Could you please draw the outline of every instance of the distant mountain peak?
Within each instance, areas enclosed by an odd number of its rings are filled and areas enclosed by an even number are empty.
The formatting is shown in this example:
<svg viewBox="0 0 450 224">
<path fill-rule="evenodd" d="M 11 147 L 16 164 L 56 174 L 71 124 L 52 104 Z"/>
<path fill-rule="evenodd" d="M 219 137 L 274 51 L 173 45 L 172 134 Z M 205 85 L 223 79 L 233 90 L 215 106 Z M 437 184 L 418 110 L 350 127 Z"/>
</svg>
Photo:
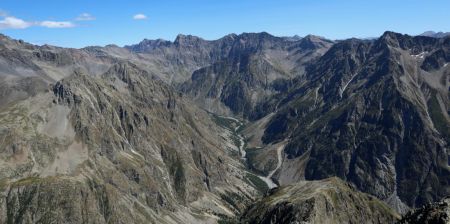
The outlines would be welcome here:
<svg viewBox="0 0 450 224">
<path fill-rule="evenodd" d="M 231 34 L 226 35 L 220 39 L 227 39 L 225 38 L 233 39 L 233 40 L 237 38 L 238 36 L 238 35 L 234 33 L 229 33 Z"/>
<path fill-rule="evenodd" d="M 401 36 L 403 36 L 403 34 L 391 31 L 385 31 L 381 37 L 381 39 L 393 38 L 397 38 Z"/>
<path fill-rule="evenodd" d="M 323 37 L 310 34 L 298 40 L 299 43 L 302 48 L 309 49 L 314 49 L 324 47 L 333 43 L 335 43 L 334 42 Z"/>
<path fill-rule="evenodd" d="M 155 49 L 156 48 L 163 46 L 167 46 L 173 43 L 171 42 L 160 38 L 155 40 L 146 39 L 146 38 L 137 44 L 124 46 L 126 48 L 140 53 Z"/>
<path fill-rule="evenodd" d="M 380 44 L 385 44 L 389 46 L 396 47 L 400 47 L 401 43 L 403 43 L 408 39 L 413 37 L 406 34 L 397 33 L 392 31 L 387 31 L 383 33 L 383 35 L 376 41 Z"/>
<path fill-rule="evenodd" d="M 285 36 L 281 38 L 285 38 L 283 39 L 290 41 L 298 41 L 302 39 L 302 37 L 298 35 L 293 35 L 295 36 Z"/>
<path fill-rule="evenodd" d="M 205 41 L 205 40 L 199 37 L 191 35 L 178 34 L 174 42 L 174 44 L 178 45 L 189 44 L 197 43 L 201 41 Z"/>
<path fill-rule="evenodd" d="M 265 39 L 280 38 L 275 36 L 274 36 L 266 32 L 260 32 L 252 33 L 254 32 L 247 33 L 245 32 L 241 34 L 240 33 L 239 37 L 245 39 Z"/>
<path fill-rule="evenodd" d="M 418 35 L 419 36 L 424 36 L 437 38 L 441 38 L 445 37 L 450 36 L 450 32 L 446 32 L 438 31 L 440 32 L 431 31 L 427 31 L 423 33 Z"/>
</svg>

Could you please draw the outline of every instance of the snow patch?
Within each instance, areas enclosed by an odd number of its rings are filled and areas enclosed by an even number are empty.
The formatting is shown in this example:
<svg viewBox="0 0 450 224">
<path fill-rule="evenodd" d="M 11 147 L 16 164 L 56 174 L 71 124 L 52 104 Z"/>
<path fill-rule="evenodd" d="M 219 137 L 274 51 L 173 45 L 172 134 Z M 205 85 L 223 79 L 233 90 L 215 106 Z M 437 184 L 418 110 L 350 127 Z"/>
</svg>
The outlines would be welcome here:
<svg viewBox="0 0 450 224">
<path fill-rule="evenodd" d="M 418 59 L 424 59 L 425 55 L 429 52 L 425 51 L 423 52 L 422 52 L 416 55 L 411 55 L 413 58 Z"/>
</svg>

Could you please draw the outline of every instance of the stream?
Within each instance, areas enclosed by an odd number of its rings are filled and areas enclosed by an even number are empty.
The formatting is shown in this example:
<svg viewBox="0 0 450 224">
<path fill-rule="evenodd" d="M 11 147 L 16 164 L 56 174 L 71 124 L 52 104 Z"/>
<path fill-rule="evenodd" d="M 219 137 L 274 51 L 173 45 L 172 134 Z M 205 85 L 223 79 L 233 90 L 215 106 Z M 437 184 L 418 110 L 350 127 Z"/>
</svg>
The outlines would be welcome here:
<svg viewBox="0 0 450 224">
<path fill-rule="evenodd" d="M 270 172 L 267 176 L 261 176 L 254 173 L 251 173 L 256 176 L 266 183 L 269 189 L 270 189 L 274 188 L 278 186 L 274 181 L 273 183 L 272 177 L 279 168 L 281 167 L 283 158 L 282 157 L 282 152 L 284 148 L 284 144 L 277 148 L 277 165 L 275 169 Z M 238 146 L 240 155 L 243 160 L 247 162 L 245 147 L 245 140 L 244 136 L 240 133 L 238 133 L 238 130 L 244 125 L 241 121 L 237 119 L 232 117 L 220 116 L 221 118 L 232 120 L 237 124 L 234 130 L 234 133 L 238 136 L 240 145 Z"/>
</svg>

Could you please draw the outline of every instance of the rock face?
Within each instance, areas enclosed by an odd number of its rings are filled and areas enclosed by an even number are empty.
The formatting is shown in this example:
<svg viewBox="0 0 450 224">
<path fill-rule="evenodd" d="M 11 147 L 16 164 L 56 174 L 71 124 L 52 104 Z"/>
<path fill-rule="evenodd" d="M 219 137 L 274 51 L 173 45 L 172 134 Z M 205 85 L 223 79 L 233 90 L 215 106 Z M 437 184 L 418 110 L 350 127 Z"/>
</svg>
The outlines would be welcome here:
<svg viewBox="0 0 450 224">
<path fill-rule="evenodd" d="M 46 89 L 46 85 L 65 77 L 77 70 L 96 76 L 100 75 L 107 71 L 112 64 L 123 61 L 130 62 L 151 75 L 157 77 L 166 83 L 187 94 L 201 107 L 209 111 L 226 115 L 241 115 L 246 117 L 256 104 L 262 101 L 267 97 L 286 90 L 292 78 L 303 75 L 306 66 L 327 51 L 334 42 L 312 35 L 292 40 L 273 36 L 267 33 L 244 33 L 240 35 L 231 34 L 217 40 L 209 41 L 190 35 L 178 35 L 175 41 L 155 40 L 144 40 L 140 43 L 122 48 L 112 45 L 104 47 L 88 47 L 81 49 L 67 49 L 50 46 L 36 46 L 2 36 L 0 45 L 1 51 L 0 64 L 3 68 L 0 72 L 0 82 L 2 86 L 0 104 L 6 104 L 17 99 L 24 99 L 38 91 Z"/>
<path fill-rule="evenodd" d="M 0 118 L 0 207 L 0 223 L 181 223 L 215 222 L 222 217 L 233 217 L 258 195 L 258 191 L 245 179 L 244 166 L 226 145 L 233 144 L 233 140 L 221 138 L 223 129 L 215 123 L 208 113 L 198 108 L 171 87 L 139 66 L 111 55 L 100 58 L 82 50 L 50 49 L 48 55 L 57 55 L 61 52 L 73 52 L 61 64 L 70 64 L 64 76 L 46 79 L 52 71 L 60 71 L 58 56 L 46 56 L 46 65 L 39 64 L 36 54 L 45 48 L 19 43 L 15 45 L 4 41 L 4 47 L 22 57 L 20 66 L 11 66 L 17 69 L 21 66 L 39 71 L 29 76 L 45 81 L 42 88 L 2 106 Z M 2 74 L 18 77 L 3 66 Z M 8 54 L 2 60 L 16 60 Z M 89 66 L 77 62 L 91 60 Z"/>
<path fill-rule="evenodd" d="M 209 65 L 226 57 L 236 37 L 234 34 L 229 35 L 214 41 L 206 41 L 201 38 L 189 35 L 183 35 L 179 34 L 174 42 L 162 40 L 144 40 L 137 45 L 125 46 L 129 51 L 138 55 L 128 56 L 127 58 L 135 60 L 137 65 L 139 64 L 165 81 L 172 84 L 178 84 L 190 79 L 193 71 Z"/>
<path fill-rule="evenodd" d="M 251 110 L 256 103 L 260 102 L 263 98 L 286 89 L 290 79 L 303 74 L 305 65 L 325 53 L 334 42 L 315 36 L 309 36 L 292 40 L 273 36 L 267 33 L 244 33 L 240 35 L 231 34 L 217 40 L 209 41 L 193 36 L 179 35 L 174 42 L 159 40 L 145 40 L 136 45 L 126 46 L 129 50 L 138 54 L 140 61 L 157 68 L 164 73 L 161 78 L 179 87 L 179 89 L 192 97 L 198 105 L 210 111 L 222 114 L 247 116 L 247 111 Z"/>
<path fill-rule="evenodd" d="M 14 40 L 0 34 L 0 108 L 16 101 L 25 99 L 38 93 L 46 90 L 49 84 L 68 76 L 73 73 L 76 69 L 80 69 L 87 73 L 95 75 L 103 73 L 108 69 L 108 65 L 104 63 L 112 60 L 109 58 L 98 58 L 94 57 L 81 50 L 60 48 L 46 45 L 42 46 L 36 46 L 20 41 Z"/>
<path fill-rule="evenodd" d="M 403 217 L 398 223 L 399 224 L 432 224 L 430 223 L 437 224 L 445 224 L 450 223 L 450 198 L 445 198 L 444 200 L 426 205 L 421 208 L 415 210 L 410 212 Z"/>
<path fill-rule="evenodd" d="M 318 181 L 302 181 L 293 185 L 288 185 L 272 191 L 265 197 L 249 208 L 243 215 L 241 219 L 242 223 L 320 223 L 394 223 L 400 216 L 385 204 L 372 196 L 359 192 L 338 178 L 330 178 Z"/>
<path fill-rule="evenodd" d="M 262 141 L 267 144 L 287 139 L 290 140 L 284 151 L 284 164 L 277 177 L 284 185 L 303 179 L 314 180 L 337 176 L 356 185 L 359 190 L 372 194 L 388 202 L 402 212 L 408 206 L 415 207 L 437 200 L 450 193 L 450 173 L 448 157 L 450 139 L 449 98 L 450 76 L 449 58 L 450 38 L 412 37 L 391 32 L 387 32 L 377 40 L 367 41 L 352 39 L 343 41 L 336 44 L 316 62 L 308 68 L 305 76 L 296 80 L 288 92 L 278 95 L 257 107 L 256 117 L 270 116 L 270 120 L 266 126 Z M 303 170 L 304 175 L 295 175 L 299 170 Z"/>
<path fill-rule="evenodd" d="M 306 65 L 320 56 L 333 44 L 333 42 L 316 36 L 308 36 L 299 40 L 292 41 L 262 33 L 257 34 L 251 33 L 236 36 L 227 55 L 221 60 L 204 67 L 193 72 L 191 79 L 186 82 L 180 87 L 182 91 L 192 96 L 199 105 L 213 112 L 238 115 L 246 117 L 256 104 L 262 102 L 266 98 L 280 92 L 285 91 L 294 77 L 302 76 Z"/>
</svg>

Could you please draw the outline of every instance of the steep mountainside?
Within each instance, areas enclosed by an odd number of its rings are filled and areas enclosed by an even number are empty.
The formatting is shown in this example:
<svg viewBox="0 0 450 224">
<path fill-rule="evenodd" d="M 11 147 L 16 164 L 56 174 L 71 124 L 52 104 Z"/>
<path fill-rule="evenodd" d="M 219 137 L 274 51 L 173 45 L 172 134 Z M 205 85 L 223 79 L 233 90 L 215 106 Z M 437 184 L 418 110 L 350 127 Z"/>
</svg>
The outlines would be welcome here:
<svg viewBox="0 0 450 224">
<path fill-rule="evenodd" d="M 190 79 L 192 72 L 222 59 L 227 56 L 237 36 L 233 34 L 228 35 L 220 39 L 212 41 L 208 41 L 198 37 L 190 35 L 183 35 L 179 34 L 174 42 L 162 40 L 144 40 L 137 45 L 125 46 L 126 49 L 136 54 L 137 60 L 142 66 L 151 71 L 158 74 L 165 81 L 172 84 L 178 84 Z"/>
<path fill-rule="evenodd" d="M 244 166 L 229 146 L 234 144 L 232 139 L 220 137 L 225 130 L 216 124 L 208 113 L 197 108 L 164 82 L 130 62 L 124 62 L 113 56 L 97 57 L 80 50 L 54 48 L 50 47 L 44 62 L 39 60 L 46 47 L 39 47 L 8 39 L 2 42 L 5 55 L 0 60 L 18 64 L 13 66 L 5 64 L 0 67 L 3 78 L 22 80 L 21 73 L 42 81 L 41 88 L 3 104 L 0 110 L 0 223 L 146 223 L 215 222 L 222 217 L 232 217 L 244 209 L 246 204 L 253 200 L 259 192 L 245 178 Z M 52 71 L 61 76 L 51 78 Z M 91 67 L 81 62 L 97 65 Z M 28 69 L 29 73 L 19 72 Z M 21 91 L 29 90 L 26 86 Z M 17 73 L 8 68 L 14 68 Z"/>
<path fill-rule="evenodd" d="M 343 223 L 393 223 L 399 218 L 398 214 L 382 202 L 370 195 L 359 192 L 338 178 L 330 178 L 318 181 L 303 181 L 271 191 L 268 195 L 249 208 L 243 215 L 241 219 L 241 223 L 262 223 L 266 224 L 275 223 L 325 223 L 330 224 L 334 223 L 338 224 Z"/>
<path fill-rule="evenodd" d="M 98 75 L 105 72 L 116 59 L 109 57 L 94 57 L 84 51 L 73 49 L 60 48 L 46 45 L 42 46 L 31 45 L 22 41 L 14 40 L 0 34 L 0 108 L 12 102 L 36 95 L 37 93 L 47 89 L 47 85 L 70 75 L 76 70 L 80 70 L 93 75 Z"/>
<path fill-rule="evenodd" d="M 182 91 L 193 97 L 198 105 L 210 111 L 222 114 L 240 114 L 246 116 L 248 111 L 265 97 L 284 90 L 289 84 L 289 80 L 304 73 L 304 67 L 311 61 L 322 55 L 334 42 L 315 36 L 308 36 L 304 38 L 289 39 L 277 37 L 264 33 L 244 33 L 240 35 L 231 34 L 217 40 L 209 41 L 193 36 L 179 35 L 174 42 L 159 40 L 145 40 L 136 45 L 126 46 L 135 55 L 127 58 L 137 61 L 134 63 L 159 76 L 164 80 L 177 86 Z"/>
<path fill-rule="evenodd" d="M 253 142 L 261 141 L 268 145 L 287 139 L 288 143 L 284 150 L 283 165 L 275 176 L 281 184 L 288 184 L 302 179 L 313 180 L 337 176 L 356 185 L 359 190 L 372 194 L 388 202 L 399 211 L 404 211 L 407 206 L 419 206 L 431 201 L 437 200 L 450 193 L 450 169 L 449 165 L 450 121 L 449 117 L 450 105 L 449 93 L 450 81 L 450 38 L 412 37 L 391 32 L 387 32 L 377 40 L 367 41 L 352 39 L 343 41 L 336 44 L 314 64 L 307 69 L 306 78 L 295 80 L 292 88 L 286 93 L 280 94 L 258 106 L 252 118 L 261 118 L 264 130 L 263 134 L 246 136 Z M 257 133 L 251 129 L 246 133 Z M 265 164 L 255 164 L 261 168 Z"/>
<path fill-rule="evenodd" d="M 292 79 L 303 75 L 305 66 L 312 61 L 326 52 L 334 42 L 315 36 L 308 36 L 296 41 L 292 41 L 277 37 L 272 36 L 266 33 L 259 34 L 244 34 L 237 36 L 226 58 L 193 72 L 191 79 L 181 86 L 181 90 L 187 93 L 194 98 L 197 103 L 208 110 L 219 113 L 240 115 L 246 117 L 256 104 L 264 100 L 265 98 L 286 90 Z"/>
<path fill-rule="evenodd" d="M 397 224 L 445 224 L 450 223 L 450 198 L 446 198 L 439 202 L 428 204 L 420 208 L 410 212 L 403 217 Z"/>
</svg>

